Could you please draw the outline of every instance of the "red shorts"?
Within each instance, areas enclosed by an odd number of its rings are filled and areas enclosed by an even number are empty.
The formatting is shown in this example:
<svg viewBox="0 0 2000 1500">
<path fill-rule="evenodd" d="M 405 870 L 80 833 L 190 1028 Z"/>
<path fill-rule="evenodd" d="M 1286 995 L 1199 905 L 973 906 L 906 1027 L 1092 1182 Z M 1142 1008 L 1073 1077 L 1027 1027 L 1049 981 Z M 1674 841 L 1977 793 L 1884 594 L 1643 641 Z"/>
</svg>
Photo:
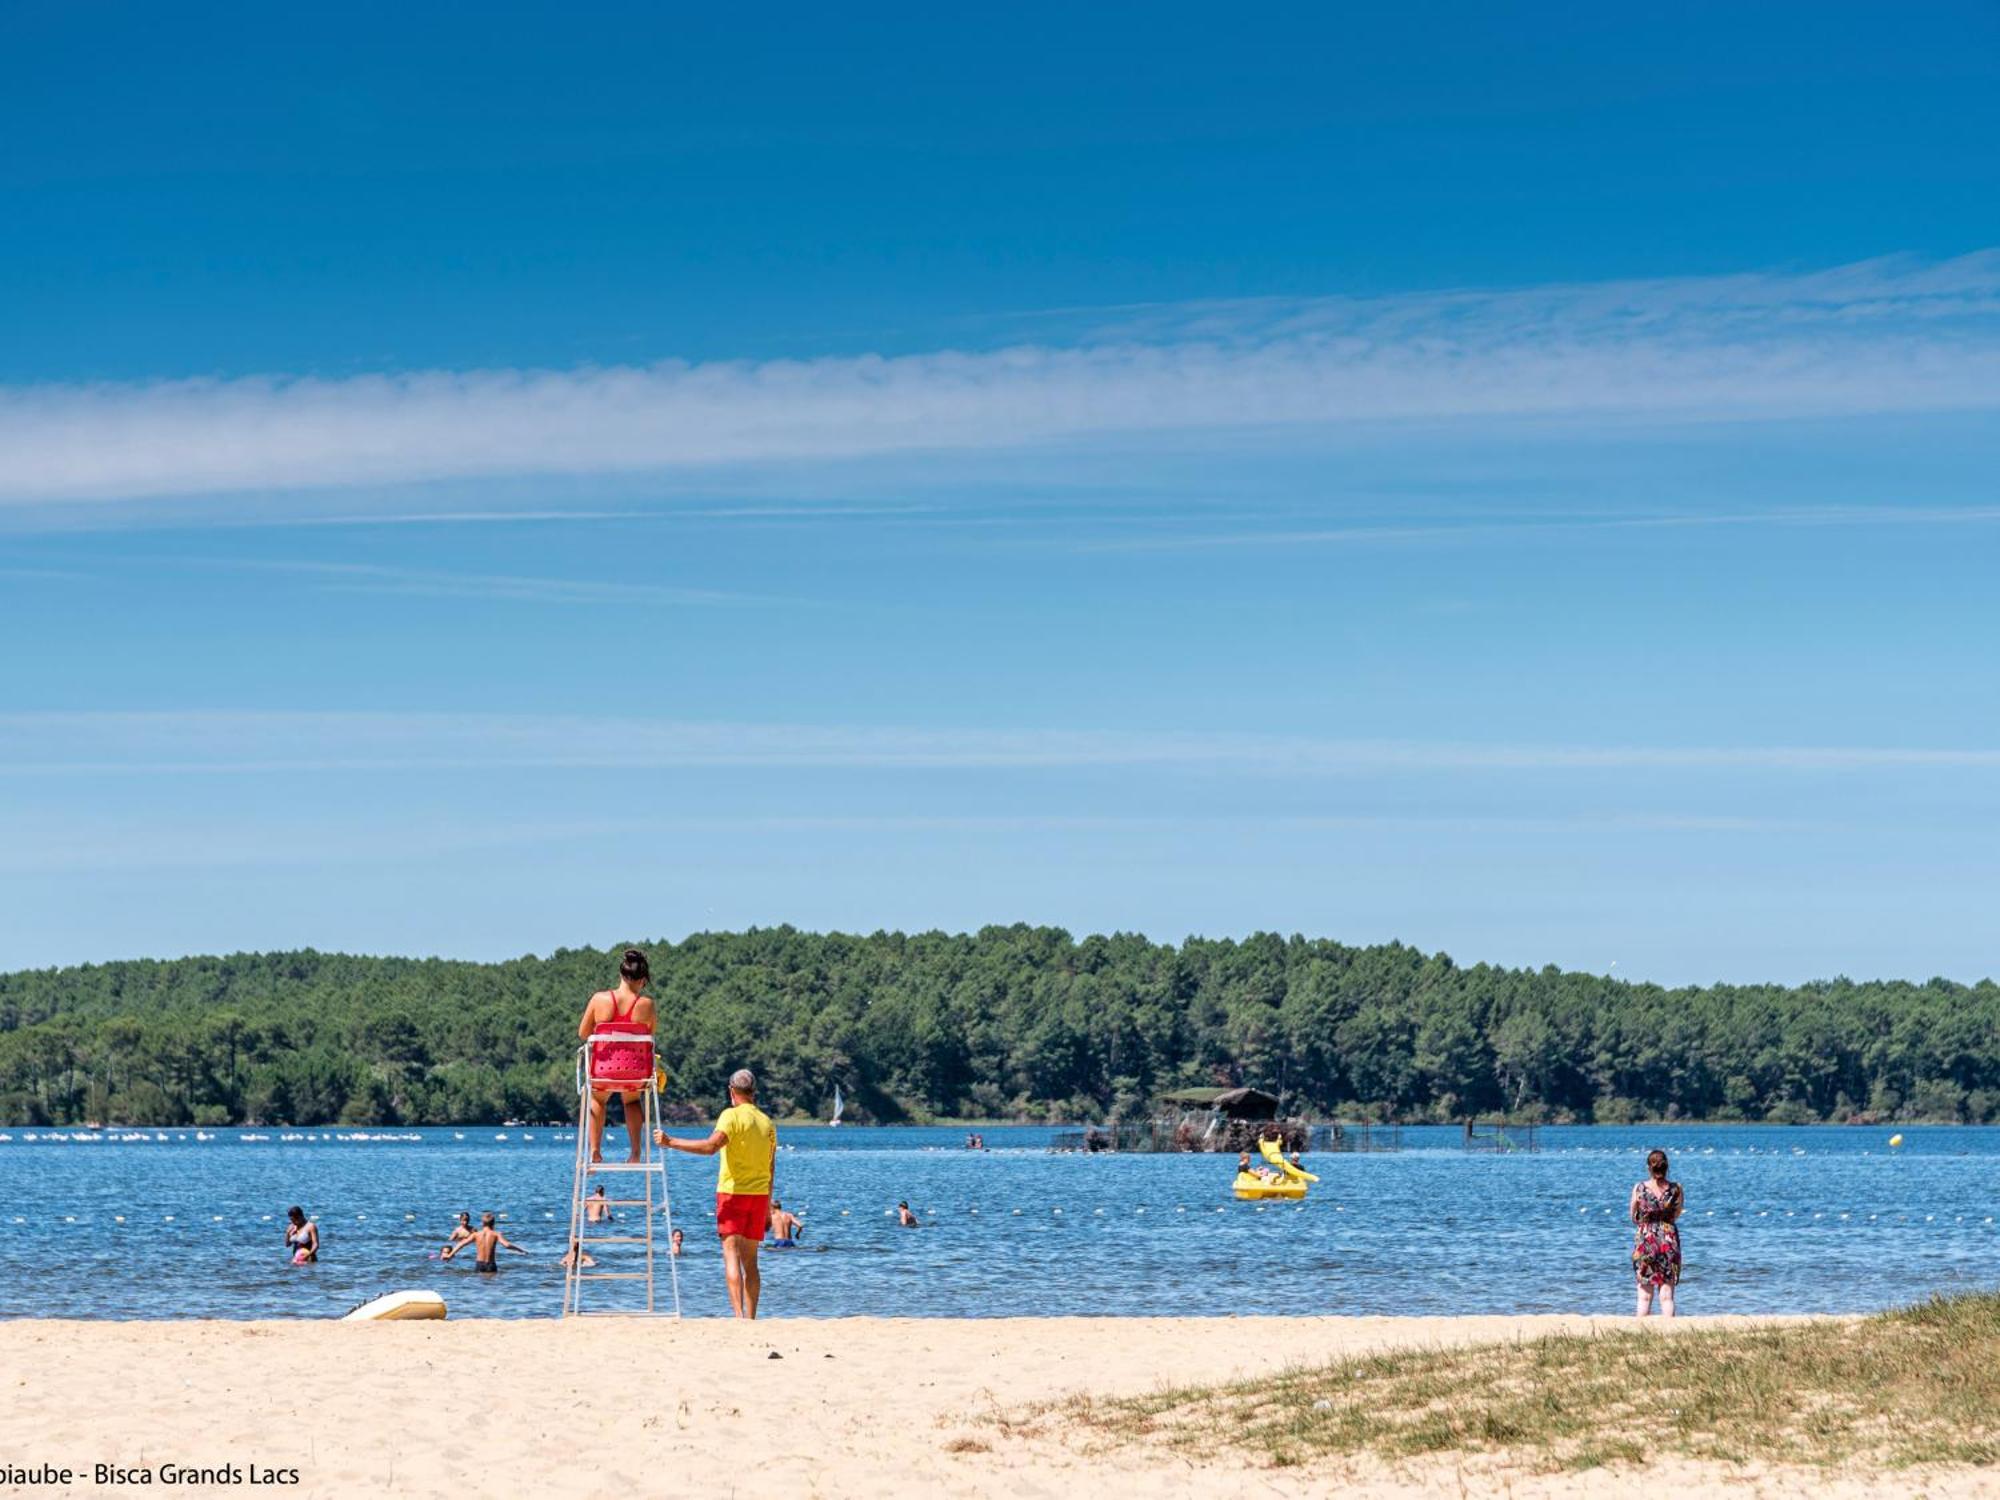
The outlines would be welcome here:
<svg viewBox="0 0 2000 1500">
<path fill-rule="evenodd" d="M 769 1218 L 770 1194 L 728 1194 L 717 1192 L 716 1197 L 716 1222 L 719 1238 L 738 1237 L 759 1241 L 764 1238 Z"/>
</svg>

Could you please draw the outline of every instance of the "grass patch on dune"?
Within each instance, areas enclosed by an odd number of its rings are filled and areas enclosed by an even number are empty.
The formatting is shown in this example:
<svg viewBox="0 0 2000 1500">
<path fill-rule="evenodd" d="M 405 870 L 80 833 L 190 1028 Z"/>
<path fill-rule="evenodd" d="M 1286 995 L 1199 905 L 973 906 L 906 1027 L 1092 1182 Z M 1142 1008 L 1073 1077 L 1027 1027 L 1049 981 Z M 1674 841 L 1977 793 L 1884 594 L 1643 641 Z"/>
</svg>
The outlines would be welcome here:
<svg viewBox="0 0 2000 1500">
<path fill-rule="evenodd" d="M 1115 1444 L 1161 1445 L 1188 1454 L 1218 1451 L 1283 1467 L 1330 1455 L 1368 1455 L 1394 1460 L 1437 1454 L 1497 1453 L 1569 1471 L 1643 1462 L 1664 1454 L 1716 1462 L 1880 1467 L 2000 1463 L 2000 1293 L 1949 1297 L 1858 1320 L 1752 1328 L 1680 1331 L 1668 1338 L 1643 1327 L 1592 1335 L 1558 1335 L 1509 1344 L 1384 1353 L 1247 1381 L 1043 1408 L 1030 1421 L 1053 1419 Z"/>
</svg>

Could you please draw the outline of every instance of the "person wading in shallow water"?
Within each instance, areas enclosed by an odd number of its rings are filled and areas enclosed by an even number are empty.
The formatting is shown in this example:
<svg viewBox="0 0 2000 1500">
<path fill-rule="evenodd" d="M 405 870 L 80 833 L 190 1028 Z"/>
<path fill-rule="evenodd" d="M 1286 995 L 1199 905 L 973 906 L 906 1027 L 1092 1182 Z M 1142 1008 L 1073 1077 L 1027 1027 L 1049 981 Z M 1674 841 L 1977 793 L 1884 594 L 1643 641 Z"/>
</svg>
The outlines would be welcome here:
<svg viewBox="0 0 2000 1500">
<path fill-rule="evenodd" d="M 661 1147 L 694 1155 L 721 1155 L 716 1196 L 716 1221 L 732 1309 L 738 1318 L 755 1319 L 761 1287 L 757 1255 L 769 1222 L 776 1149 L 776 1127 L 756 1105 L 756 1079 L 749 1069 L 738 1069 L 729 1080 L 730 1107 L 719 1116 L 714 1130 L 705 1140 L 677 1139 L 656 1131 L 655 1140 Z"/>
<path fill-rule="evenodd" d="M 452 1251 L 473 1239 L 474 1233 L 469 1212 L 462 1212 L 457 1215 L 456 1222 L 445 1245 L 441 1247 L 441 1252 Z"/>
<path fill-rule="evenodd" d="M 293 1264 L 306 1264 L 316 1262 L 320 1246 L 319 1233 L 316 1225 L 309 1220 L 298 1205 L 288 1209 L 288 1222 L 285 1234 L 285 1241 Z"/>
<path fill-rule="evenodd" d="M 523 1248 L 511 1242 L 496 1228 L 494 1212 L 484 1212 L 481 1225 L 469 1242 L 475 1249 L 475 1271 L 485 1273 L 498 1273 L 497 1250 L 504 1249 L 518 1253 L 526 1253 Z M 452 1259 L 462 1245 L 445 1249 L 441 1257 L 446 1260 Z"/>
<path fill-rule="evenodd" d="M 1633 1186 L 1628 1211 L 1636 1230 L 1632 1258 L 1637 1286 L 1636 1316 L 1646 1318 L 1657 1292 L 1661 1316 L 1672 1319 L 1676 1314 L 1676 1290 L 1681 1268 L 1681 1250 L 1677 1222 L 1684 1208 L 1684 1192 L 1679 1184 L 1668 1179 L 1669 1159 L 1664 1151 L 1656 1149 L 1647 1155 L 1648 1179 Z"/>
</svg>

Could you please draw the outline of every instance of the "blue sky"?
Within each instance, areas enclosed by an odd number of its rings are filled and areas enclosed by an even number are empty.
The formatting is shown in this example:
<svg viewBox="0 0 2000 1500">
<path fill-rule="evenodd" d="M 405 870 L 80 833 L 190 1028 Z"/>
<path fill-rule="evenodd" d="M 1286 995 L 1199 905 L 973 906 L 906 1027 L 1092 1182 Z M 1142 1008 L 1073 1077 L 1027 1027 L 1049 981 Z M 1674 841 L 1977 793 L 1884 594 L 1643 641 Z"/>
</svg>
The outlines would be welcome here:
<svg viewBox="0 0 2000 1500">
<path fill-rule="evenodd" d="M 774 921 L 872 930 L 1030 920 L 1173 937 L 1271 928 L 1671 980 L 1992 973 L 1999 795 L 2000 19 L 1989 6 L 1683 7 L 1669 15 L 1436 5 L 1224 18 L 1198 7 L 1012 8 L 1002 17 L 770 7 L 751 22 L 651 8 L 350 8 L 332 23 L 250 9 L 0 12 L 0 447 L 0 966 L 292 945 L 485 956 Z"/>
</svg>

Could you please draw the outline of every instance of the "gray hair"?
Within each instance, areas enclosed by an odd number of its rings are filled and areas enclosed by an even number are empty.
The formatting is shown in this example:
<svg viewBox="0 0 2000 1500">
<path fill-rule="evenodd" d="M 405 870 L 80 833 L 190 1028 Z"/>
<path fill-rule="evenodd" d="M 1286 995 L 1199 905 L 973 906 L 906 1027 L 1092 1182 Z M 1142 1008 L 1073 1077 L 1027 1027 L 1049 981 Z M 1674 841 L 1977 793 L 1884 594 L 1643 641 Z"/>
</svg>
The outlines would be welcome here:
<svg viewBox="0 0 2000 1500">
<path fill-rule="evenodd" d="M 748 1068 L 742 1068 L 735 1071 L 729 1079 L 729 1088 L 733 1091 L 754 1097 L 757 1087 L 755 1075 Z"/>
</svg>

